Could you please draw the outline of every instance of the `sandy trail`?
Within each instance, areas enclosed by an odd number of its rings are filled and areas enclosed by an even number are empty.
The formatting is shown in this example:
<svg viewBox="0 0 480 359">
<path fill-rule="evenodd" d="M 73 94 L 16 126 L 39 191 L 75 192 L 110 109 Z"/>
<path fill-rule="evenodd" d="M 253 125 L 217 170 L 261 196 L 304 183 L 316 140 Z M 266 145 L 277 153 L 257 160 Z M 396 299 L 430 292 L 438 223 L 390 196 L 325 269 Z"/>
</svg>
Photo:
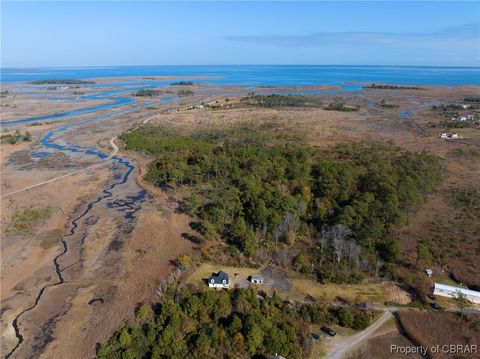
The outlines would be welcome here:
<svg viewBox="0 0 480 359">
<path fill-rule="evenodd" d="M 327 355 L 326 357 L 330 359 L 339 359 L 343 358 L 346 354 L 355 348 L 358 344 L 367 339 L 377 330 L 388 320 L 392 317 L 391 311 L 385 311 L 379 319 L 373 324 L 367 328 L 363 331 L 347 339 L 336 344 Z"/>
</svg>

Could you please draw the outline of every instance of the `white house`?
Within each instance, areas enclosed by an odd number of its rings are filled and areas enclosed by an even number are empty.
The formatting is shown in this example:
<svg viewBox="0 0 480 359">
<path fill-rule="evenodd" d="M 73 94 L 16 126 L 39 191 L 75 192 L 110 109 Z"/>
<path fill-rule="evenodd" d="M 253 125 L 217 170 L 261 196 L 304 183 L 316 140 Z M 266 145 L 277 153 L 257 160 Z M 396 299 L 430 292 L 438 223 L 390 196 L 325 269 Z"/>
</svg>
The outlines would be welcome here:
<svg viewBox="0 0 480 359">
<path fill-rule="evenodd" d="M 452 120 L 457 121 L 464 122 L 473 120 L 473 115 L 456 115 L 452 117 Z"/>
<path fill-rule="evenodd" d="M 442 133 L 440 137 L 443 139 L 458 139 L 459 137 L 457 133 Z"/>
<path fill-rule="evenodd" d="M 263 282 L 263 277 L 260 275 L 252 275 L 249 277 L 249 281 L 252 283 L 258 284 L 262 284 Z"/>
<path fill-rule="evenodd" d="M 229 278 L 228 274 L 222 271 L 220 271 L 216 274 L 211 274 L 213 275 L 208 278 L 208 284 L 210 288 L 229 288 L 230 283 L 229 282 Z"/>
<path fill-rule="evenodd" d="M 480 292 L 458 287 L 436 283 L 434 285 L 434 290 L 433 294 L 435 295 L 453 298 L 456 298 L 460 292 L 466 299 L 471 302 L 476 304 L 480 304 Z"/>
</svg>

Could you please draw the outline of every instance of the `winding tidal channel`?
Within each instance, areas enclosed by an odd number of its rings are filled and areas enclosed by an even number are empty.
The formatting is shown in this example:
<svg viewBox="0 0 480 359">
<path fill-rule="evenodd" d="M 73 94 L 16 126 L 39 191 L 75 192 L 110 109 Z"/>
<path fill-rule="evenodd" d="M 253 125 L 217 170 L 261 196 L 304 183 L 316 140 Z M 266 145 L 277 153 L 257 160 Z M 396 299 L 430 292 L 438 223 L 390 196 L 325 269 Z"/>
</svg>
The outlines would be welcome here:
<svg viewBox="0 0 480 359">
<path fill-rule="evenodd" d="M 35 310 L 44 299 L 48 289 L 59 286 L 67 282 L 64 276 L 64 268 L 59 260 L 70 251 L 70 238 L 76 234 L 80 221 L 86 219 L 94 207 L 112 197 L 114 190 L 118 187 L 126 184 L 135 168 L 134 164 L 128 160 L 117 155 L 109 155 L 98 148 L 82 146 L 74 143 L 66 144 L 60 137 L 68 131 L 78 130 L 78 126 L 93 125 L 101 121 L 109 120 L 137 109 L 135 98 L 125 96 L 140 86 L 150 84 L 141 82 L 135 84 L 135 87 L 126 87 L 132 84 L 123 84 L 123 90 L 101 90 L 97 93 L 86 95 L 76 100 L 80 102 L 89 100 L 100 101 L 109 101 L 105 104 L 96 105 L 75 110 L 35 117 L 20 119 L 12 121 L 2 122 L 2 126 L 14 127 L 20 125 L 29 123 L 73 119 L 79 116 L 89 114 L 89 118 L 66 124 L 49 131 L 40 139 L 39 143 L 47 152 L 39 152 L 46 157 L 55 151 L 82 157 L 96 157 L 104 162 L 112 160 L 111 170 L 115 171 L 115 176 L 100 192 L 97 197 L 86 204 L 83 210 L 78 211 L 70 221 L 68 231 L 61 239 L 61 251 L 52 259 L 56 277 L 55 281 L 41 287 L 32 304 L 19 312 L 11 323 L 14 329 L 17 340 L 16 344 L 4 357 L 9 358 L 15 355 L 26 339 L 21 323 L 26 314 Z M 140 208 L 140 203 L 146 196 L 146 192 L 135 186 L 137 193 L 133 195 L 125 195 L 105 204 L 107 208 L 122 212 L 125 220 L 130 221 L 135 220 L 135 214 Z M 149 105 L 160 104 L 177 99 L 177 97 L 168 97 L 152 103 Z M 109 109 L 110 113 L 104 114 L 105 110 Z M 71 101 L 68 97 L 61 100 Z M 50 100 L 59 100 L 59 98 L 50 98 Z"/>
</svg>

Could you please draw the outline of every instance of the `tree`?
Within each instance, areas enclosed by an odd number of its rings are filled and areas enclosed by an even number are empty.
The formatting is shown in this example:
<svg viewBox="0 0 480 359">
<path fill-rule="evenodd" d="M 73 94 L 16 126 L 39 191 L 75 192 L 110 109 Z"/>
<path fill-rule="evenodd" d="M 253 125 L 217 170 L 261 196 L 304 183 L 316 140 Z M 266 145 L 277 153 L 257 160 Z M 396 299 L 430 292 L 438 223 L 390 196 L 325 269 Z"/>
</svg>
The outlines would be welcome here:
<svg viewBox="0 0 480 359">
<path fill-rule="evenodd" d="M 211 240 L 215 238 L 216 231 L 214 226 L 209 220 L 205 219 L 198 224 L 198 230 L 201 235 L 207 240 Z"/>
<path fill-rule="evenodd" d="M 367 311 L 356 311 L 354 314 L 354 320 L 352 328 L 356 330 L 362 330 L 368 327 L 370 323 L 370 319 L 369 314 Z"/>
<path fill-rule="evenodd" d="M 185 199 L 184 204 L 185 209 L 189 215 L 194 215 L 201 204 L 201 199 L 197 194 L 193 193 Z"/>
<path fill-rule="evenodd" d="M 307 257 L 304 253 L 300 253 L 294 258 L 293 263 L 297 271 L 301 272 L 302 273 L 306 273 L 309 269 L 308 261 Z"/>
<path fill-rule="evenodd" d="M 248 329 L 247 327 L 246 339 L 246 343 L 248 352 L 252 355 L 256 353 L 257 349 L 259 348 L 262 343 L 264 335 L 264 334 L 262 330 L 258 325 L 254 324 L 252 324 Z"/>
<path fill-rule="evenodd" d="M 338 313 L 340 324 L 340 325 L 344 327 L 352 327 L 354 322 L 354 318 L 352 314 L 346 307 L 341 307 Z"/>
<path fill-rule="evenodd" d="M 341 260 L 344 249 L 346 245 L 346 238 L 353 234 L 350 229 L 343 225 L 339 224 L 334 226 L 329 230 L 328 235 L 331 241 L 337 263 Z"/>
<path fill-rule="evenodd" d="M 347 242 L 346 247 L 346 251 L 348 255 L 349 260 L 354 262 L 356 270 L 358 270 L 359 266 L 359 261 L 360 251 L 359 247 L 354 239 L 352 239 Z"/>
<path fill-rule="evenodd" d="M 245 221 L 243 217 L 237 217 L 234 222 L 231 229 L 230 233 L 231 237 L 231 241 L 241 250 L 248 255 L 253 255 L 258 248 L 258 243 L 252 230 L 248 228 Z"/>
<path fill-rule="evenodd" d="M 383 260 L 387 261 L 391 261 L 395 259 L 398 255 L 399 251 L 398 243 L 393 240 L 388 240 L 385 242 L 383 242 L 377 245 L 377 249 L 380 256 Z"/>
<path fill-rule="evenodd" d="M 299 219 L 291 212 L 285 212 L 280 222 L 276 228 L 275 233 L 276 239 L 283 238 L 287 243 L 291 245 L 294 241 L 296 236 L 296 231 L 298 230 L 300 223 Z"/>
<path fill-rule="evenodd" d="M 421 259 L 425 266 L 426 265 L 431 265 L 432 260 L 430 251 L 429 251 L 428 247 L 421 243 L 418 243 L 416 247 L 417 252 L 417 256 L 414 269 L 416 270 L 419 262 Z"/>
<path fill-rule="evenodd" d="M 469 304 L 466 298 L 465 294 L 461 293 L 463 292 L 458 291 L 457 294 L 454 299 L 454 302 L 457 307 L 460 311 L 461 315 L 462 320 L 463 318 L 463 311 L 468 305 Z"/>
<path fill-rule="evenodd" d="M 241 320 L 235 313 L 232 318 L 228 327 L 228 330 L 231 335 L 233 335 L 241 331 L 243 325 Z"/>
<path fill-rule="evenodd" d="M 129 347 L 131 344 L 132 338 L 129 332 L 129 328 L 128 327 L 124 327 L 120 333 L 119 338 L 119 343 L 121 347 L 125 349 Z"/>
<path fill-rule="evenodd" d="M 142 304 L 138 309 L 137 313 L 137 317 L 142 320 L 145 320 L 150 317 L 153 313 L 153 312 L 150 306 L 148 305 Z"/>
</svg>

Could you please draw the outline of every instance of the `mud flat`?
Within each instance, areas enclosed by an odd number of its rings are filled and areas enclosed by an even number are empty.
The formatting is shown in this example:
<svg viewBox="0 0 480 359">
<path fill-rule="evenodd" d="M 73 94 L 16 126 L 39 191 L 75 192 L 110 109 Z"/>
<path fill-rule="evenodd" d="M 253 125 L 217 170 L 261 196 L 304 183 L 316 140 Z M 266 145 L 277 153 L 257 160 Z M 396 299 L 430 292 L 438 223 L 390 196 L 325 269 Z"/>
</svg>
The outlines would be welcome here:
<svg viewBox="0 0 480 359">
<path fill-rule="evenodd" d="M 30 94 L 17 94 L 11 90 L 8 95 L 2 98 L 1 111 L 1 123 L 15 120 L 19 118 L 24 118 L 44 116 L 54 113 L 64 112 L 77 110 L 86 107 L 86 101 L 81 101 L 71 97 L 65 97 L 65 100 L 61 97 L 52 100 L 51 98 L 59 96 L 59 94 L 51 94 L 51 96 L 33 96 Z M 109 100 L 102 101 L 96 100 L 98 101 L 88 101 L 88 105 L 93 106 L 98 106 L 110 102 Z M 8 128 L 13 127 L 7 124 L 4 127 Z"/>
<path fill-rule="evenodd" d="M 23 124 L 12 126 L 23 131 L 32 129 L 33 141 L 14 145 L 2 144 L 1 166 L 2 170 L 2 352 L 13 357 L 92 357 L 95 353 L 95 344 L 99 339 L 108 337 L 131 313 L 126 314 L 124 308 L 132 308 L 137 303 L 155 298 L 158 283 L 167 277 L 172 268 L 170 261 L 179 254 L 190 251 L 191 243 L 180 236 L 186 229 L 185 219 L 169 210 L 158 211 L 159 206 L 136 183 L 135 165 L 117 155 L 110 159 L 98 156 L 112 152 L 107 140 L 126 129 L 139 118 L 127 115 L 137 109 L 126 105 L 120 108 L 77 116 L 66 116 L 34 126 Z M 49 108 L 44 112 L 57 113 L 68 110 L 54 102 L 47 102 Z M 71 176 L 62 176 L 78 169 L 87 168 L 93 163 L 99 166 Z M 47 180 L 54 180 L 32 189 L 22 189 Z M 81 106 L 97 106 L 97 101 L 84 101 Z M 54 136 L 45 142 L 50 131 L 54 131 Z M 55 144 L 53 148 L 44 148 L 45 143 Z M 34 157 L 34 152 L 41 152 L 39 159 Z M 141 233 L 141 227 L 150 231 Z M 136 229 L 137 221 L 143 225 Z M 102 142 L 104 149 L 98 147 Z"/>
</svg>

